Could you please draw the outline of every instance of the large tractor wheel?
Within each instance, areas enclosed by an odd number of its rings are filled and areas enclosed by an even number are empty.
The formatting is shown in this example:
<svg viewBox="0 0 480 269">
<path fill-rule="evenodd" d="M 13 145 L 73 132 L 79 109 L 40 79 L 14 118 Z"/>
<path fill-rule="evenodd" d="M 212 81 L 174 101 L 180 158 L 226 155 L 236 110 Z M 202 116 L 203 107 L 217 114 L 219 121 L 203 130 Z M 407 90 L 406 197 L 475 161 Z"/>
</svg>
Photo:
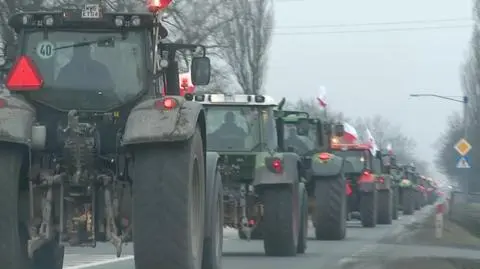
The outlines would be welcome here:
<svg viewBox="0 0 480 269">
<path fill-rule="evenodd" d="M 377 221 L 377 197 L 378 193 L 375 189 L 374 191 L 361 193 L 360 202 L 360 213 L 361 223 L 363 227 L 376 227 Z"/>
<path fill-rule="evenodd" d="M 297 253 L 302 254 L 304 254 L 307 248 L 308 234 L 308 196 L 306 190 L 301 197 L 300 206 L 301 213 L 299 225 L 299 231 L 297 249 Z"/>
<path fill-rule="evenodd" d="M 19 204 L 20 194 L 20 184 L 22 164 L 25 159 L 24 151 L 19 145 L 0 144 L 0 180 L 1 184 L 0 193 L 0 259 L 2 269 L 41 269 L 45 268 L 60 269 L 63 267 L 64 248 L 59 246 L 56 240 L 46 244 L 34 252 L 33 259 L 29 259 L 27 252 L 28 231 L 27 224 L 20 221 L 20 208 Z"/>
<path fill-rule="evenodd" d="M 297 191 L 293 186 L 267 186 L 263 192 L 264 210 L 264 229 L 263 233 L 264 237 L 264 248 L 267 256 L 295 256 L 297 252 L 297 247 L 299 227 L 300 223 L 299 222 L 300 215 L 299 208 L 299 202 Z"/>
<path fill-rule="evenodd" d="M 414 209 L 416 210 L 420 210 L 421 208 L 421 192 L 417 190 L 415 190 L 414 195 L 414 201 L 415 201 L 414 205 Z"/>
<path fill-rule="evenodd" d="M 412 188 L 403 188 L 402 191 L 402 196 L 403 194 L 402 201 L 402 210 L 404 215 L 411 215 L 414 213 L 415 199 L 415 190 Z"/>
<path fill-rule="evenodd" d="M 203 151 L 203 144 L 199 127 L 188 141 L 183 142 L 137 145 L 132 148 L 133 162 L 133 205 L 133 238 L 135 269 L 167 268 L 190 269 L 201 269 L 203 253 L 206 199 L 205 194 L 205 161 Z"/>
<path fill-rule="evenodd" d="M 317 240 L 343 240 L 346 235 L 347 207 L 347 199 L 345 191 L 345 186 L 346 182 L 342 174 L 336 177 L 319 179 L 315 181 L 315 200 L 316 204 L 313 216 L 315 220 L 315 232 Z"/>
<path fill-rule="evenodd" d="M 396 187 L 392 189 L 392 218 L 393 220 L 397 220 L 398 219 L 399 203 L 399 191 L 397 187 Z"/>
<path fill-rule="evenodd" d="M 377 208 L 377 223 L 380 224 L 392 224 L 392 211 L 393 207 L 392 204 L 393 202 L 392 191 L 388 190 L 380 190 L 382 191 L 378 191 Z"/>
</svg>

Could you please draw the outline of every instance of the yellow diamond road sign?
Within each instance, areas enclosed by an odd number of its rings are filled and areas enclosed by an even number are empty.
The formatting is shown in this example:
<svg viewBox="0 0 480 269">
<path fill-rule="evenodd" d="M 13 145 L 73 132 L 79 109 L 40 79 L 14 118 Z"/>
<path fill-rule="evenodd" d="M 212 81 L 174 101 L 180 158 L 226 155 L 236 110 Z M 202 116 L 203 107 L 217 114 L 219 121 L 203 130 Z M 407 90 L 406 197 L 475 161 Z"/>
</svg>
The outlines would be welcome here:
<svg viewBox="0 0 480 269">
<path fill-rule="evenodd" d="M 472 147 L 468 142 L 468 141 L 462 138 L 456 143 L 454 147 L 457 152 L 461 155 L 464 156 L 468 154 L 468 153 L 472 148 Z"/>
</svg>

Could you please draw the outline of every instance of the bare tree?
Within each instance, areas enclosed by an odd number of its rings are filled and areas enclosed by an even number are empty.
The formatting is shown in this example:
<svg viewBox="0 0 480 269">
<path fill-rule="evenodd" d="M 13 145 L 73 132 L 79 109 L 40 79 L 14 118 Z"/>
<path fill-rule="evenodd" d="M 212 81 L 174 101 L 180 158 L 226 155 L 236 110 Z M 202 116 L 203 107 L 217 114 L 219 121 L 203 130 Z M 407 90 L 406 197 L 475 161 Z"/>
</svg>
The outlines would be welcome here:
<svg viewBox="0 0 480 269">
<path fill-rule="evenodd" d="M 217 37 L 217 44 L 222 48 L 219 53 L 228 65 L 236 81 L 243 92 L 249 94 L 257 94 L 263 91 L 264 76 L 267 68 L 268 47 L 271 39 L 273 22 L 273 5 L 271 0 L 223 0 L 230 4 L 230 9 L 233 20 L 223 25 L 222 35 Z"/>
</svg>

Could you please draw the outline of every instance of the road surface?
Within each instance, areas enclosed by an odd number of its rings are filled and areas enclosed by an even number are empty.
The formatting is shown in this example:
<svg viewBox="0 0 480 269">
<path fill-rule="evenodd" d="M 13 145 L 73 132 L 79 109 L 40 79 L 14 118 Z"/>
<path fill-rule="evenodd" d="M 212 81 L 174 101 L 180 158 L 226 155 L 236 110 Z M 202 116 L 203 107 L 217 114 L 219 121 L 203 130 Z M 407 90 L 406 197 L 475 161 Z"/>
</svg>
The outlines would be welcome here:
<svg viewBox="0 0 480 269">
<path fill-rule="evenodd" d="M 263 243 L 257 240 L 248 242 L 239 240 L 235 231 L 225 230 L 224 241 L 224 248 L 223 269 L 239 269 L 250 268 L 273 269 L 285 268 L 320 269 L 330 269 L 348 262 L 355 257 L 361 256 L 379 248 L 380 239 L 400 236 L 406 232 L 405 227 L 412 223 L 422 221 L 433 208 L 427 207 L 412 216 L 402 216 L 391 225 L 379 225 L 375 228 L 362 228 L 358 221 L 352 221 L 348 222 L 347 238 L 342 241 L 315 241 L 312 226 L 309 234 L 311 239 L 308 243 L 307 253 L 296 257 L 281 258 L 264 256 Z M 68 248 L 66 252 L 64 269 L 134 269 L 133 260 L 133 251 L 131 243 L 124 248 L 124 255 L 120 258 L 115 258 L 113 247 L 108 244 L 99 244 L 95 249 L 85 248 Z"/>
</svg>

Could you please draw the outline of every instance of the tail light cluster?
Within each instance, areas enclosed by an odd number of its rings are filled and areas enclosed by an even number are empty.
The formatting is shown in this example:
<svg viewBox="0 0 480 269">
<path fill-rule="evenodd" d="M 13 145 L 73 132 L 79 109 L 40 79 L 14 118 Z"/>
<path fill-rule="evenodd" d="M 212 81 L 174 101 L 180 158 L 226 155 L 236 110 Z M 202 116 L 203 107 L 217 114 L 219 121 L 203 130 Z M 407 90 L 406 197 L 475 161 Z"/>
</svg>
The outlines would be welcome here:
<svg viewBox="0 0 480 269">
<path fill-rule="evenodd" d="M 378 177 L 377 180 L 380 181 L 378 182 L 383 184 L 385 182 L 385 178 L 383 177 Z"/>
<path fill-rule="evenodd" d="M 274 157 L 266 157 L 265 160 L 266 166 L 273 172 L 279 174 L 283 173 L 284 169 L 284 165 L 282 160 L 280 158 Z"/>
<path fill-rule="evenodd" d="M 177 103 L 175 99 L 167 97 L 160 100 L 156 100 L 154 104 L 155 108 L 161 110 L 171 110 L 177 107 Z"/>
</svg>

